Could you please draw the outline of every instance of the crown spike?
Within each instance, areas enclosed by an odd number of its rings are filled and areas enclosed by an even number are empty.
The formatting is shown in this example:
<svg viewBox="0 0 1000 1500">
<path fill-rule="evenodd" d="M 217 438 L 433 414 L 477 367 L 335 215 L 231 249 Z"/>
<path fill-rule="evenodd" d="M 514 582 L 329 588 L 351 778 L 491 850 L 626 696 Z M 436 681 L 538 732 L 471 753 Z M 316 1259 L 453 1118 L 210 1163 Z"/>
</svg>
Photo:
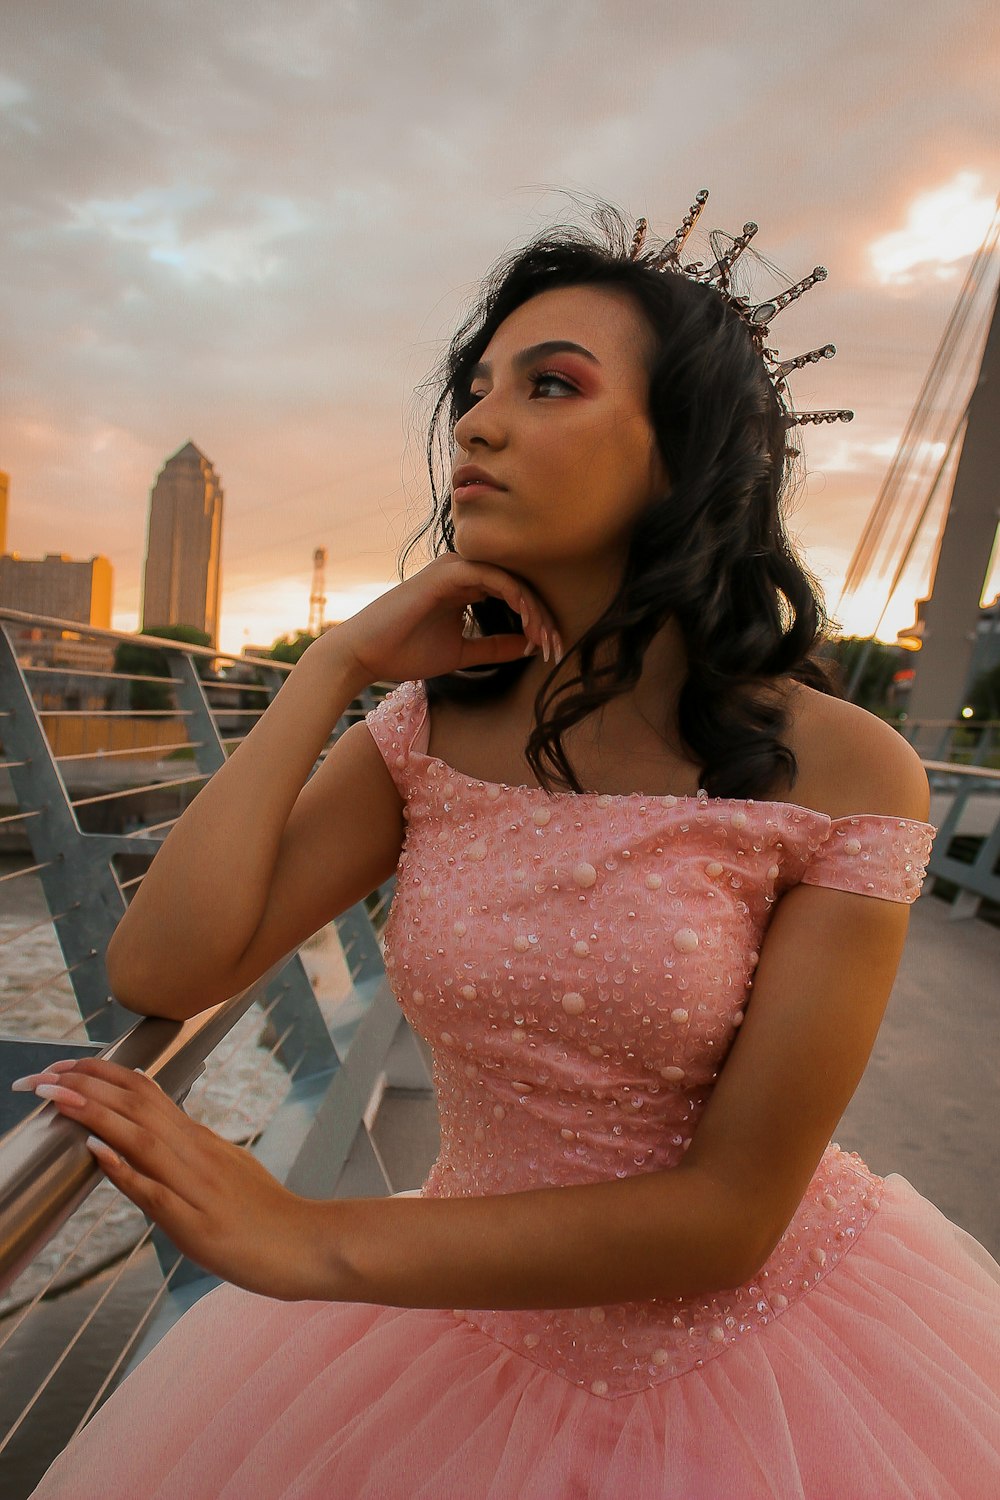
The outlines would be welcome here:
<svg viewBox="0 0 1000 1500">
<path fill-rule="evenodd" d="M 827 344 L 782 362 L 777 349 L 766 346 L 770 323 L 777 314 L 829 274 L 824 266 L 816 266 L 810 275 L 773 298 L 755 305 L 729 289 L 729 271 L 759 229 L 756 223 L 746 222 L 741 233 L 707 270 L 701 260 L 681 265 L 680 253 L 703 209 L 710 193 L 704 188 L 696 194 L 696 199 L 673 238 L 645 262 L 646 268 L 659 272 L 671 271 L 701 284 L 711 284 L 747 327 L 770 380 L 786 426 L 853 420 L 855 413 L 851 410 L 810 411 L 797 414 L 791 412 L 786 402 L 786 379 L 794 371 L 836 353 L 835 345 Z M 645 242 L 648 221 L 641 217 L 636 223 L 629 259 L 635 260 Z M 710 236 L 713 251 L 718 242 Z"/>
<path fill-rule="evenodd" d="M 635 230 L 632 241 L 629 259 L 635 260 L 641 252 L 646 237 L 648 225 L 645 217 L 640 217 L 636 222 Z"/>
<path fill-rule="evenodd" d="M 853 420 L 855 414 L 853 410 L 829 410 L 827 411 L 809 411 L 791 415 L 791 419 L 788 425 L 829 422 L 840 420 L 847 421 Z"/>
<path fill-rule="evenodd" d="M 826 279 L 828 272 L 825 267 L 819 266 L 814 268 L 813 272 L 800 282 L 789 288 L 774 299 L 761 304 L 751 310 L 749 316 L 751 321 L 757 324 L 769 324 L 777 314 L 803 294 L 817 282 Z"/>
<path fill-rule="evenodd" d="M 836 354 L 836 347 L 832 344 L 827 344 L 818 348 L 772 366 L 771 375 L 776 385 L 784 385 L 788 375 L 793 371 L 802 368 L 808 363 L 815 363 L 821 358 L 830 358 Z M 765 357 L 777 351 L 764 350 Z"/>
<path fill-rule="evenodd" d="M 716 261 L 711 269 L 703 279 L 723 283 L 728 280 L 728 274 L 732 266 L 757 232 L 759 227 L 756 223 L 749 222 L 744 225 L 742 235 L 736 238 L 727 251 Z"/>
<path fill-rule="evenodd" d="M 696 194 L 696 201 L 690 208 L 681 225 L 656 257 L 654 264 L 661 268 L 661 262 L 671 262 L 679 266 L 679 257 L 684 245 L 703 209 L 710 192 L 704 188 Z"/>
</svg>

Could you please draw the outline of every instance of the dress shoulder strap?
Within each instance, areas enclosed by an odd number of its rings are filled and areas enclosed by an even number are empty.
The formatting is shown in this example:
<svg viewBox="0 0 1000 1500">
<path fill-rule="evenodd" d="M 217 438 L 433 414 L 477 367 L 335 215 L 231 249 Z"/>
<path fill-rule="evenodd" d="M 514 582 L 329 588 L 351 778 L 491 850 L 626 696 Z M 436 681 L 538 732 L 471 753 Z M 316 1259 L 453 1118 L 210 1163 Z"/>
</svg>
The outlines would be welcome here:
<svg viewBox="0 0 1000 1500">
<path fill-rule="evenodd" d="M 388 769 L 404 800 L 409 800 L 412 790 L 411 751 L 422 752 L 428 740 L 427 701 L 422 680 L 406 680 L 394 687 L 376 707 L 365 714 L 364 721 L 384 758 Z"/>
<path fill-rule="evenodd" d="M 826 886 L 910 905 L 919 897 L 937 828 L 928 823 L 880 814 L 864 813 L 832 819 L 825 840 L 812 854 L 801 877 L 802 883 Z"/>
</svg>

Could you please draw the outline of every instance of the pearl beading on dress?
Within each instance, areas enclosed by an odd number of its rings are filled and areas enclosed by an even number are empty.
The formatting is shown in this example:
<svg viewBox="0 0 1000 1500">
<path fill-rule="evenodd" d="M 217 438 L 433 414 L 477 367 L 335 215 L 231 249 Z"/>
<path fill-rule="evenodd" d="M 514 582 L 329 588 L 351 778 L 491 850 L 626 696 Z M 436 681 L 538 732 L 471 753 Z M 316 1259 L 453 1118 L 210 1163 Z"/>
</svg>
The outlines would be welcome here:
<svg viewBox="0 0 1000 1500">
<path fill-rule="evenodd" d="M 383 939 L 387 977 L 408 1020 L 432 1048 L 442 1147 L 423 1188 L 423 1196 L 477 1196 L 618 1178 L 674 1166 L 682 1159 L 748 1005 L 763 937 L 778 897 L 800 880 L 908 903 L 917 899 L 935 831 L 932 825 L 868 814 L 838 819 L 790 803 L 696 797 L 556 793 L 478 781 L 415 749 L 427 712 L 422 682 L 403 682 L 365 719 L 405 800 L 406 833 Z M 717 1295 L 570 1309 L 454 1310 L 460 1319 L 595 1395 L 613 1399 L 679 1376 L 780 1315 L 834 1268 L 878 1208 L 883 1183 L 862 1160 L 829 1146 L 784 1235 L 753 1281 Z"/>
</svg>

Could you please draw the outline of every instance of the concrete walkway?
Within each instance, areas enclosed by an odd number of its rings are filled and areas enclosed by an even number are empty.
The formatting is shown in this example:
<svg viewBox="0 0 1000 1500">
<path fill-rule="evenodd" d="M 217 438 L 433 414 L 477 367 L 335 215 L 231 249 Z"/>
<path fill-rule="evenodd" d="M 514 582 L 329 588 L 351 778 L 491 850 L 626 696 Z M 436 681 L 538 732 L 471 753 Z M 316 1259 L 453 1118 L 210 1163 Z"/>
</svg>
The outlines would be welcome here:
<svg viewBox="0 0 1000 1500">
<path fill-rule="evenodd" d="M 1000 1113 L 1000 929 L 978 918 L 949 921 L 950 904 L 929 894 L 926 889 L 912 908 L 907 941 L 893 993 L 865 1074 L 833 1137 L 843 1148 L 858 1151 L 877 1174 L 897 1172 L 1000 1260 L 1000 1158 L 997 1153 Z"/>
</svg>

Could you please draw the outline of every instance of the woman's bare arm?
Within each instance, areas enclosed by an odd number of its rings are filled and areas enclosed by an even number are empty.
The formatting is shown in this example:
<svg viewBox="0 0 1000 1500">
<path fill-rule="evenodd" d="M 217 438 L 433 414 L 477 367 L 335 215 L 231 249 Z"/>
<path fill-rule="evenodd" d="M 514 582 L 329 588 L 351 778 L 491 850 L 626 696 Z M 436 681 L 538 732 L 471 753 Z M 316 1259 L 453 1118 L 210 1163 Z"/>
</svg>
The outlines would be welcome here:
<svg viewBox="0 0 1000 1500">
<path fill-rule="evenodd" d="M 311 917 L 310 903 L 326 910 L 321 887 L 331 888 L 331 867 L 355 863 L 357 871 L 340 882 L 347 896 L 369 879 L 371 860 L 379 870 L 389 857 L 382 847 L 403 831 L 400 798 L 375 747 L 342 746 L 352 733 L 341 736 L 307 786 L 307 778 L 335 724 L 366 684 L 354 656 L 338 646 L 336 626 L 306 650 L 263 715 L 226 763 L 206 783 L 166 837 L 109 943 L 106 966 L 113 993 L 128 1009 L 184 1020 L 246 987 L 255 975 L 239 984 L 239 963 L 259 929 L 265 909 L 276 900 L 296 928 Z M 343 838 L 329 827 L 324 866 L 313 865 L 313 880 L 292 855 L 298 874 L 294 888 L 273 889 L 280 857 L 287 861 L 302 829 L 316 829 L 324 802 L 340 814 Z M 288 948 L 281 948 L 284 932 L 272 934 L 273 962 L 297 945 L 288 923 Z M 306 802 L 289 831 L 290 817 L 301 796 Z M 338 913 L 318 917 L 310 932 Z M 361 777 L 365 786 L 351 787 L 352 775 Z"/>
<path fill-rule="evenodd" d="M 339 737 L 314 777 L 306 781 L 333 727 L 359 692 L 375 680 L 405 681 L 520 657 L 552 627 L 551 619 L 524 583 L 504 570 L 446 553 L 311 644 L 287 678 L 274 701 L 225 765 L 203 787 L 166 838 L 108 946 L 107 965 L 111 988 L 127 1009 L 184 1020 L 243 990 L 307 937 L 394 873 L 405 832 L 402 798 L 367 728 L 356 724 Z M 466 638 L 463 627 L 469 605 L 490 596 L 503 598 L 521 616 L 529 635 L 505 633 Z"/>
</svg>

